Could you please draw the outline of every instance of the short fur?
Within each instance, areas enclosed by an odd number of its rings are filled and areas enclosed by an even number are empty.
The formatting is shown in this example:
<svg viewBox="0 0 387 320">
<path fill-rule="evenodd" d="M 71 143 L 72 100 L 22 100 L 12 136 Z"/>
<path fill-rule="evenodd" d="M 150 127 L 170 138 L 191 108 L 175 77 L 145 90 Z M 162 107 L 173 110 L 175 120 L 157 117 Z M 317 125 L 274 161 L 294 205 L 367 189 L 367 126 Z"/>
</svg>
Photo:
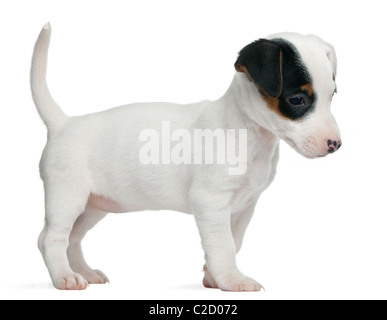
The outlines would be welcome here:
<svg viewBox="0 0 387 320">
<path fill-rule="evenodd" d="M 46 83 L 46 67 L 51 28 L 48 23 L 41 32 L 36 44 L 32 61 L 31 78 L 32 94 L 39 113 L 48 129 L 48 139 L 40 164 L 41 177 L 44 183 L 46 219 L 38 244 L 54 285 L 57 289 L 85 289 L 89 283 L 104 283 L 109 280 L 101 271 L 90 268 L 82 256 L 81 241 L 87 232 L 109 212 L 121 212 L 168 209 L 194 214 L 200 233 L 206 261 L 203 285 L 231 291 L 259 291 L 263 286 L 239 271 L 236 264 L 236 255 L 240 249 L 245 231 L 253 214 L 259 195 L 273 182 L 279 157 L 279 140 L 283 139 L 301 154 L 309 158 L 325 156 L 341 147 L 339 131 L 330 110 L 332 95 L 335 89 L 336 57 L 333 47 L 315 36 L 305 36 L 289 33 L 276 35 L 254 43 L 243 49 L 236 64 L 237 72 L 228 90 L 220 99 L 188 105 L 178 105 L 170 103 L 148 103 L 128 105 L 85 116 L 67 117 L 52 98 Z M 197 128 L 247 129 L 247 170 L 244 175 L 228 176 L 227 165 L 144 165 L 139 162 L 139 132 L 146 127 L 159 131 L 163 120 L 171 121 L 171 129 L 184 128 L 191 131 Z M 312 98 L 314 106 L 309 110 L 297 110 L 297 104 L 305 103 L 303 93 Z"/>
</svg>

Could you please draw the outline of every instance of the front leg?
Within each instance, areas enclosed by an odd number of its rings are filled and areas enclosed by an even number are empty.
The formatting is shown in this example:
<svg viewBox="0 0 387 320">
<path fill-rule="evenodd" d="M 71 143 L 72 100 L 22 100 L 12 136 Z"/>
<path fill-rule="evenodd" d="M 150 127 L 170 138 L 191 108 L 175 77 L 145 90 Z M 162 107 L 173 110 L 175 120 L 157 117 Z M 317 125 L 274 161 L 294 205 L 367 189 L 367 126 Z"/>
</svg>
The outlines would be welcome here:
<svg viewBox="0 0 387 320">
<path fill-rule="evenodd" d="M 231 227 L 234 240 L 235 242 L 236 250 L 237 254 L 241 249 L 246 230 L 249 224 L 254 213 L 255 208 L 256 206 L 257 200 L 252 200 L 252 201 L 248 206 L 247 208 L 240 212 L 232 214 L 231 221 Z"/>
<path fill-rule="evenodd" d="M 259 283 L 254 280 L 243 275 L 238 269 L 236 263 L 236 253 L 237 251 L 231 228 L 231 209 L 212 212 L 203 212 L 195 215 L 196 221 L 198 226 L 202 241 L 203 248 L 205 252 L 206 266 L 207 270 L 212 276 L 213 285 L 209 286 L 219 288 L 226 291 L 260 291 L 262 287 Z"/>
</svg>

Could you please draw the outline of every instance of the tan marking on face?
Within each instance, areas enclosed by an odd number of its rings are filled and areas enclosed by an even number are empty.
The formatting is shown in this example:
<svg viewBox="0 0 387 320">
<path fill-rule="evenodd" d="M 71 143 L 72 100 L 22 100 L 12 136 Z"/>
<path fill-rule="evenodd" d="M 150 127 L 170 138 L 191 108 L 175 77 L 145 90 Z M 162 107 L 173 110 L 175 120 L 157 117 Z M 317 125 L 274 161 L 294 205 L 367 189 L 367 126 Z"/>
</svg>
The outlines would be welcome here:
<svg viewBox="0 0 387 320">
<path fill-rule="evenodd" d="M 312 96 L 314 94 L 314 90 L 312 84 L 308 83 L 304 84 L 306 85 L 301 86 L 301 90 L 310 96 Z"/>
<path fill-rule="evenodd" d="M 283 118 L 285 118 L 283 114 L 280 112 L 279 107 L 279 98 L 273 98 L 266 95 L 262 94 L 262 97 L 269 109 L 276 113 L 278 115 Z"/>
</svg>

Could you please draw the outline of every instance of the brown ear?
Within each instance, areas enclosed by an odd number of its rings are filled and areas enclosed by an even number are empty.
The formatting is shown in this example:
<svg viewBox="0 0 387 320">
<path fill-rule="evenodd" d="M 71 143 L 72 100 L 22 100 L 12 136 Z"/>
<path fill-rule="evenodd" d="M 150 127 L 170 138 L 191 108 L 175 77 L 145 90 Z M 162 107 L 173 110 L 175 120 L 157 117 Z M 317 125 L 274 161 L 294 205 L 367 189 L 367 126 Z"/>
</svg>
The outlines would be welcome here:
<svg viewBox="0 0 387 320">
<path fill-rule="evenodd" d="M 282 52 L 279 46 L 269 40 L 261 39 L 248 45 L 242 49 L 234 66 L 235 66 L 236 71 L 245 73 L 255 84 L 262 93 L 272 98 L 278 98 L 281 94 L 283 85 L 282 68 Z"/>
</svg>

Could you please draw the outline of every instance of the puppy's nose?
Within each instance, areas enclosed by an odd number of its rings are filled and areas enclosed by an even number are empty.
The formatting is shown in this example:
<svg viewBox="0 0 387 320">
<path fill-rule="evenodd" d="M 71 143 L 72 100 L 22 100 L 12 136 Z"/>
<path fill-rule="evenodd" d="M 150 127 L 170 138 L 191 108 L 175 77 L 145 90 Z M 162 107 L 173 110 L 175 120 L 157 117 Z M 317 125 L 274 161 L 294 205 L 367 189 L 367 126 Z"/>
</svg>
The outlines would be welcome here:
<svg viewBox="0 0 387 320">
<path fill-rule="evenodd" d="M 329 153 L 333 153 L 339 149 L 342 145 L 342 144 L 341 140 L 333 140 L 329 139 L 327 142 L 328 149 L 327 152 Z"/>
</svg>

